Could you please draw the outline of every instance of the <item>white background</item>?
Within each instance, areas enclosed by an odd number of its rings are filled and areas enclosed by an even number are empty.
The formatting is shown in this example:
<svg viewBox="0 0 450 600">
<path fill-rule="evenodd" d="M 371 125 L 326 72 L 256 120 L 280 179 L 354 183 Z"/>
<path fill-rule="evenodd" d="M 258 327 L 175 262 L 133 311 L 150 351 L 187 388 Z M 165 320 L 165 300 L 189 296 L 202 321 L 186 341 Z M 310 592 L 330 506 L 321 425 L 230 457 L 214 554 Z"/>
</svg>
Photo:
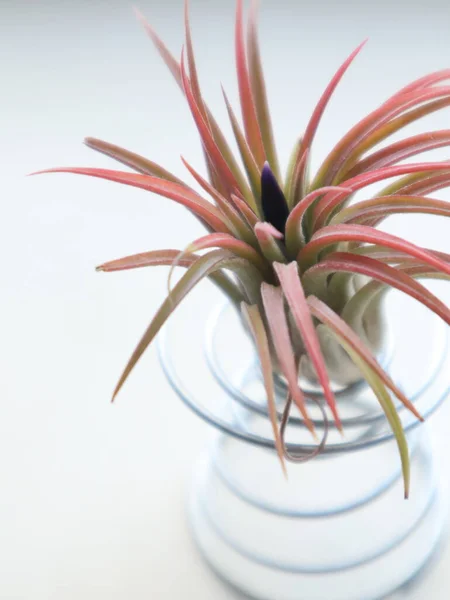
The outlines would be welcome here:
<svg viewBox="0 0 450 600">
<path fill-rule="evenodd" d="M 113 166 L 112 162 L 83 147 L 82 137 L 92 134 L 145 154 L 180 175 L 184 174 L 178 155 L 183 154 L 198 168 L 202 159 L 192 122 L 178 89 L 134 18 L 131 3 L 116 1 L 0 1 L 1 74 L 0 151 L 2 172 L 0 235 L 1 252 L 0 503 L 0 599 L 7 600 L 90 600 L 195 598 L 199 600 L 230 598 L 229 593 L 205 570 L 189 540 L 184 514 L 185 489 L 192 465 L 206 438 L 208 428 L 185 409 L 167 385 L 152 347 L 113 407 L 108 396 L 137 339 L 165 295 L 165 269 L 109 275 L 94 273 L 94 266 L 106 260 L 149 249 L 165 247 L 181 248 L 202 230 L 182 208 L 144 192 L 95 180 L 59 174 L 28 178 L 24 174 L 46 167 L 68 165 Z M 435 1 L 425 3 L 303 2 L 267 0 L 263 1 L 261 37 L 282 161 L 301 132 L 316 100 L 339 63 L 367 35 L 372 40 L 352 68 L 331 105 L 318 136 L 316 162 L 351 124 L 410 80 L 450 64 L 447 3 Z M 232 2 L 192 0 L 193 26 L 205 94 L 220 119 L 225 116 L 218 83 L 222 82 L 236 101 L 232 56 Z M 182 2 L 163 3 L 148 0 L 139 6 L 177 54 L 182 42 Z M 412 240 L 449 251 L 448 224 L 418 217 L 402 226 Z M 435 572 L 410 598 L 441 600 L 448 598 L 450 554 L 447 550 Z M 445 465 L 448 452 L 449 406 L 434 420 Z M 449 128 L 449 110 L 427 121 L 429 128 Z"/>
</svg>

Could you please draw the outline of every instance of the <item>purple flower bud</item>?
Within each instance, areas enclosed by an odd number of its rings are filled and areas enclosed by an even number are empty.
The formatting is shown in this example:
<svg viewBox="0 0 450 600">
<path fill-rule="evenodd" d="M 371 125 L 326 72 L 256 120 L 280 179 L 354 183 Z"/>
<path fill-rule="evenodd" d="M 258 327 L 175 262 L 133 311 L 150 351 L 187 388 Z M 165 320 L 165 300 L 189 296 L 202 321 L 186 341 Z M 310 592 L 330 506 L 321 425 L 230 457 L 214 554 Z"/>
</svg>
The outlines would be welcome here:
<svg viewBox="0 0 450 600">
<path fill-rule="evenodd" d="M 280 232 L 284 233 L 286 221 L 289 215 L 289 211 L 285 197 L 275 177 L 270 168 L 269 164 L 266 162 L 263 167 L 261 174 L 261 198 L 263 214 L 265 220 L 273 225 Z"/>
</svg>

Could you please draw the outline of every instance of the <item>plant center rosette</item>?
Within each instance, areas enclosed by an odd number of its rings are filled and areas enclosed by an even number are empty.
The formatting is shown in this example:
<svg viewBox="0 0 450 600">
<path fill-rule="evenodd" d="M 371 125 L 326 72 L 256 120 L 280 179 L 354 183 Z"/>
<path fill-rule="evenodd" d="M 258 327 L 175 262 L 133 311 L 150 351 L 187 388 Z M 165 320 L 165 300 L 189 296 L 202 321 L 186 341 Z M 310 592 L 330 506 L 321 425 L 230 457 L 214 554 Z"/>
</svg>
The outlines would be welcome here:
<svg viewBox="0 0 450 600">
<path fill-rule="evenodd" d="M 115 260 L 97 267 L 103 272 L 160 265 L 178 266 L 186 269 L 157 312 L 134 351 L 114 391 L 114 397 L 165 321 L 189 292 L 202 280 L 209 277 L 242 312 L 246 328 L 254 340 L 261 364 L 275 444 L 283 466 L 288 457 L 275 405 L 273 371 L 282 373 L 289 391 L 287 402 L 296 404 L 307 427 L 314 432 L 298 373 L 320 385 L 337 427 L 342 427 L 331 381 L 343 386 L 363 378 L 373 390 L 395 435 L 401 457 L 406 496 L 409 488 L 409 458 L 406 438 L 392 398 L 396 397 L 421 420 L 413 405 L 376 360 L 385 338 L 380 301 L 387 290 L 395 288 L 419 301 L 450 324 L 450 309 L 418 280 L 450 277 L 450 255 L 421 247 L 378 228 L 393 214 L 420 213 L 450 216 L 450 204 L 429 195 L 450 185 L 450 161 L 416 162 L 413 156 L 450 144 L 450 130 L 428 131 L 393 142 L 388 139 L 408 125 L 450 105 L 450 69 L 429 74 L 405 86 L 350 129 L 329 152 L 316 173 L 311 173 L 310 158 L 316 131 L 333 92 L 364 44 L 351 53 L 334 75 L 317 104 L 293 150 L 285 172 L 279 166 L 257 38 L 255 2 L 245 27 L 242 2 L 237 0 L 235 39 L 236 66 L 242 121 L 238 119 L 224 91 L 224 97 L 240 158 L 236 158 L 202 95 L 194 57 L 187 6 L 185 12 L 185 47 L 177 60 L 141 15 L 143 24 L 184 95 L 201 138 L 207 174 L 203 175 L 183 158 L 194 185 L 189 185 L 156 163 L 123 148 L 97 139 L 86 138 L 86 144 L 131 168 L 135 172 L 93 168 L 58 168 L 50 170 L 86 175 L 140 188 L 170 199 L 187 208 L 203 225 L 207 232 L 184 249 L 153 250 Z M 378 182 L 384 188 L 369 198 L 366 188 Z"/>
</svg>

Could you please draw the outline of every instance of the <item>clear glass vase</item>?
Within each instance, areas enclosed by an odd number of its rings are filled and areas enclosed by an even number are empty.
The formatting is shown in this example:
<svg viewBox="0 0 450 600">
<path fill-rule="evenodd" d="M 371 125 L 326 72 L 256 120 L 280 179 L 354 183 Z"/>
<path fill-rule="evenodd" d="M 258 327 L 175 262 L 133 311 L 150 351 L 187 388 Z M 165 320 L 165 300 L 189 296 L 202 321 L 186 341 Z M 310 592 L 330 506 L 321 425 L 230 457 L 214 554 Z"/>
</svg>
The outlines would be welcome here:
<svg viewBox="0 0 450 600">
<path fill-rule="evenodd" d="M 288 479 L 283 476 L 274 448 L 263 386 L 252 348 L 244 338 L 236 345 L 239 326 L 236 315 L 221 308 L 213 314 L 207 325 L 206 354 L 198 352 L 199 360 L 206 356 L 209 369 L 199 379 L 191 360 L 188 369 L 176 350 L 180 348 L 180 325 L 176 326 L 176 336 L 166 331 L 160 343 L 162 364 L 174 389 L 189 407 L 218 430 L 196 468 L 189 503 L 189 516 L 194 538 L 204 558 L 217 575 L 241 593 L 259 600 L 370 600 L 384 597 L 412 581 L 422 572 L 439 547 L 446 520 L 444 490 L 437 470 L 427 429 L 399 405 L 399 413 L 407 433 L 411 457 L 411 491 L 409 500 L 403 500 L 403 484 L 397 445 L 370 389 L 358 383 L 336 393 L 346 436 L 331 428 L 324 451 L 312 460 L 299 464 L 288 464 Z M 431 414 L 449 393 L 449 355 L 446 331 L 433 316 L 419 310 L 422 331 L 432 343 L 425 357 L 404 357 L 411 343 L 402 331 L 402 319 L 398 318 L 392 331 L 393 346 L 383 362 L 392 376 L 414 402 L 424 416 Z M 291 453 L 303 458 L 316 449 L 295 412 L 289 422 L 286 439 Z M 317 402 L 311 404 L 311 413 L 318 429 L 327 430 Z M 277 389 L 281 412 L 286 393 L 281 380 Z M 190 338 L 191 357 L 198 351 Z M 401 316 L 401 309 L 394 303 L 389 306 Z M 200 382 L 196 392 L 191 392 L 192 382 Z M 232 334 L 234 344 L 226 343 Z"/>
<path fill-rule="evenodd" d="M 422 431 L 415 437 L 412 463 L 413 493 L 408 501 L 402 501 L 402 481 L 397 468 L 397 448 L 392 442 L 362 451 L 331 456 L 289 469 L 289 481 L 283 479 L 276 456 L 269 450 L 247 444 L 223 433 L 198 466 L 191 497 L 190 516 L 194 537 L 203 555 L 214 571 L 234 587 L 252 597 L 267 600 L 356 600 L 380 598 L 408 582 L 422 569 L 438 546 L 443 529 L 444 515 L 441 495 L 434 469 L 429 441 Z"/>
</svg>

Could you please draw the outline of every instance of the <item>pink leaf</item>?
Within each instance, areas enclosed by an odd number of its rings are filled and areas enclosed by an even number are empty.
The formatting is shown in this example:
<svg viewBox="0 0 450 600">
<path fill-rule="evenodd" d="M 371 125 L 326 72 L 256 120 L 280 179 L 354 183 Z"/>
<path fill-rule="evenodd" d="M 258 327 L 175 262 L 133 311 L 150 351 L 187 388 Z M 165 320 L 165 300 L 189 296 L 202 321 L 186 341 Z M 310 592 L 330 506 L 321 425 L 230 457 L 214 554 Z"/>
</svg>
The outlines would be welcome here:
<svg viewBox="0 0 450 600">
<path fill-rule="evenodd" d="M 185 23 L 185 32 L 187 55 L 189 70 L 189 74 L 192 92 L 195 97 L 204 119 L 207 120 L 207 118 L 203 104 L 195 60 L 192 41 L 189 17 L 189 0 L 185 0 L 185 9 L 184 13 Z"/>
<path fill-rule="evenodd" d="M 164 250 L 157 250 L 141 253 L 110 261 L 98 266 L 95 270 L 109 272 L 140 268 L 150 266 L 170 266 L 182 251 L 174 249 L 166 249 Z M 189 253 L 185 253 L 183 257 L 178 262 L 179 266 L 188 267 L 192 265 L 198 257 Z"/>
<path fill-rule="evenodd" d="M 135 14 L 152 40 L 160 55 L 168 67 L 179 86 L 182 88 L 181 73 L 180 66 L 178 62 L 170 52 L 162 40 L 161 40 L 152 27 L 141 13 L 135 7 Z"/>
<path fill-rule="evenodd" d="M 397 195 L 392 195 L 388 196 L 379 196 L 369 200 L 358 202 L 345 209 L 340 211 L 337 216 L 332 219 L 332 224 L 338 223 L 357 224 L 371 224 L 373 227 L 378 225 L 383 219 L 394 214 L 412 213 L 433 214 L 443 216 L 450 216 L 450 203 L 445 201 L 421 196 Z"/>
<path fill-rule="evenodd" d="M 213 233 L 202 237 L 189 244 L 189 251 L 194 252 L 215 247 L 229 250 L 236 255 L 246 259 L 257 267 L 261 271 L 267 273 L 269 268 L 268 264 L 256 250 L 248 244 L 225 233 Z"/>
<path fill-rule="evenodd" d="M 191 86 L 186 74 L 184 66 L 184 61 L 182 56 L 181 67 L 181 72 L 184 91 L 192 114 L 207 153 L 212 162 L 213 167 L 222 178 L 223 182 L 230 190 L 234 187 L 240 188 L 229 166 L 225 160 L 215 141 L 208 124 L 204 118 L 192 91 Z"/>
<path fill-rule="evenodd" d="M 128 256 L 104 263 L 96 268 L 97 271 L 108 272 L 112 272 L 154 266 L 173 266 L 175 260 L 178 266 L 188 268 L 199 258 L 199 256 L 188 252 L 184 252 L 174 249 L 168 249 L 166 250 L 158 250 L 146 252 Z M 239 304 L 242 300 L 242 294 L 236 284 L 226 274 L 219 272 L 210 274 L 210 278 L 234 303 Z"/>
<path fill-rule="evenodd" d="M 243 314 L 246 319 L 254 339 L 257 351 L 259 356 L 268 403 L 268 410 L 274 436 L 275 445 L 281 464 L 284 473 L 287 478 L 286 464 L 284 460 L 283 447 L 279 429 L 273 378 L 273 369 L 268 338 L 262 318 L 257 305 L 248 305 L 242 302 L 241 307 Z"/>
<path fill-rule="evenodd" d="M 426 88 L 436 84 L 437 83 L 450 79 L 450 69 L 443 69 L 430 74 L 428 74 L 412 82 L 406 86 L 400 89 L 395 95 L 395 97 L 412 92 L 413 91 Z"/>
<path fill-rule="evenodd" d="M 388 166 L 395 164 L 417 154 L 450 145 L 450 130 L 444 130 L 424 133 L 399 141 L 376 152 L 356 164 L 350 171 L 346 172 L 346 178 L 350 178 L 362 173 Z"/>
<path fill-rule="evenodd" d="M 363 138 L 351 152 L 346 161 L 346 167 L 342 169 L 340 177 L 343 180 L 348 177 L 349 170 L 353 168 L 359 158 L 375 146 L 401 129 L 414 122 L 422 118 L 446 107 L 450 106 L 450 98 L 446 97 L 440 99 L 428 102 L 387 121 L 374 128 L 371 132 L 366 134 Z"/>
<path fill-rule="evenodd" d="M 275 261 L 284 262 L 286 260 L 282 250 L 277 240 L 283 237 L 278 230 L 269 223 L 262 223 L 258 222 L 255 226 L 254 231 L 262 252 L 266 259 L 271 262 Z"/>
<path fill-rule="evenodd" d="M 274 267 L 279 279 L 285 296 L 312 363 L 315 367 L 318 379 L 323 389 L 325 398 L 333 414 L 336 425 L 339 429 L 342 429 L 341 422 L 337 410 L 335 398 L 330 386 L 330 383 L 324 360 L 317 335 L 299 276 L 297 264 L 293 261 L 289 265 L 285 265 L 275 262 Z"/>
<path fill-rule="evenodd" d="M 346 180 L 344 186 L 355 192 L 374 183 L 393 177 L 408 174 L 413 174 L 421 172 L 434 172 L 450 168 L 450 161 L 448 162 L 433 162 L 415 163 L 381 168 L 375 171 L 358 175 L 350 179 Z M 345 192 L 337 193 L 330 192 L 318 201 L 314 209 L 314 215 L 315 219 L 314 226 L 315 229 L 322 227 L 330 216 L 334 209 L 344 202 L 347 195 L 349 195 Z"/>
<path fill-rule="evenodd" d="M 176 284 L 169 295 L 165 299 L 149 325 L 133 353 L 126 366 L 113 393 L 113 401 L 131 372 L 147 348 L 153 340 L 163 325 L 172 313 L 191 290 L 201 281 L 222 269 L 236 269 L 239 271 L 242 267 L 247 268 L 248 262 L 243 259 L 237 257 L 228 251 L 220 249 L 204 255 L 197 259 Z"/>
<path fill-rule="evenodd" d="M 363 143 L 367 135 L 373 133 L 378 127 L 382 126 L 394 117 L 409 109 L 431 100 L 442 97 L 448 98 L 450 94 L 450 87 L 447 86 L 414 91 L 409 93 L 393 97 L 363 119 L 346 134 L 333 149 L 322 165 L 313 183 L 313 187 L 342 183 L 342 179 L 337 176 L 350 159 L 353 153 L 357 153 L 358 144 Z"/>
<path fill-rule="evenodd" d="M 303 137 L 301 146 L 298 157 L 298 162 L 301 160 L 305 151 L 310 148 L 314 138 L 323 114 L 332 95 L 348 68 L 367 42 L 367 40 L 365 40 L 356 48 L 344 62 L 337 71 L 328 85 L 316 106 L 307 126 Z"/>
<path fill-rule="evenodd" d="M 323 302 L 319 299 L 313 296 L 308 296 L 307 301 L 312 314 L 323 323 L 330 327 L 334 331 L 344 338 L 346 341 L 376 373 L 384 383 L 399 399 L 419 420 L 423 421 L 423 418 L 414 406 L 395 384 L 385 371 L 381 367 L 371 352 L 349 325 L 345 321 Z"/>
<path fill-rule="evenodd" d="M 262 168 L 266 158 L 259 125 L 246 62 L 244 38 L 243 25 L 243 11 L 242 0 L 237 0 L 235 35 L 236 64 L 240 98 L 246 138 L 259 167 Z"/>
<path fill-rule="evenodd" d="M 257 228 L 261 233 L 269 235 L 275 238 L 275 239 L 282 240 L 284 237 L 284 235 L 270 223 L 266 222 L 262 222 L 257 224 Z"/>
<path fill-rule="evenodd" d="M 366 255 L 381 261 L 391 263 L 414 263 L 418 260 L 400 251 L 394 251 L 388 248 L 376 245 L 372 245 L 370 246 L 362 246 L 351 251 L 361 255 Z M 434 254 L 443 260 L 450 263 L 450 255 L 442 252 L 430 249 L 426 249 L 428 253 Z"/>
<path fill-rule="evenodd" d="M 303 269 L 313 264 L 321 250 L 331 245 L 343 242 L 360 242 L 385 246 L 394 250 L 398 250 L 416 258 L 421 261 L 447 274 L 450 274 L 450 265 L 435 255 L 420 247 L 394 235 L 379 231 L 367 226 L 345 224 L 347 225 L 336 225 L 325 227 L 315 234 L 304 248 L 300 252 L 298 258 L 299 263 Z"/>
<path fill-rule="evenodd" d="M 450 324 L 450 311 L 443 302 L 442 302 L 422 285 L 405 273 L 398 269 L 389 266 L 367 256 L 361 256 L 349 253 L 341 252 L 337 252 L 332 254 L 326 259 L 308 269 L 304 274 L 305 282 L 309 278 L 313 278 L 320 274 L 325 274 L 337 272 L 345 272 L 361 274 L 399 290 L 414 298 L 426 306 L 440 317 L 448 324 Z"/>
<path fill-rule="evenodd" d="M 251 229 L 234 208 L 232 204 L 228 201 L 207 181 L 182 157 L 181 158 L 182 162 L 197 182 L 215 201 L 221 212 L 225 216 L 225 221 L 229 229 L 234 233 L 236 237 L 239 237 L 250 243 L 254 241 L 254 235 Z"/>
<path fill-rule="evenodd" d="M 88 147 L 102 153 L 141 173 L 155 176 L 185 186 L 183 182 L 171 173 L 159 165 L 137 154 L 115 145 L 92 137 L 88 137 L 83 141 Z"/>
<path fill-rule="evenodd" d="M 285 231 L 286 241 L 288 252 L 297 254 L 304 240 L 302 229 L 302 222 L 306 212 L 314 203 L 321 196 L 328 192 L 342 192 L 351 193 L 352 189 L 333 186 L 328 186 L 311 192 L 307 195 L 292 209 L 286 222 Z"/>
<path fill-rule="evenodd" d="M 249 203 L 252 209 L 256 212 L 261 212 L 259 199 L 261 195 L 260 174 L 260 170 L 250 147 L 248 144 L 246 139 L 242 132 L 236 117 L 226 94 L 222 87 L 222 91 L 233 131 L 241 156 L 244 166 L 249 178 L 254 195 Z"/>
<path fill-rule="evenodd" d="M 428 194 L 450 186 L 450 173 L 448 170 L 443 172 L 438 172 L 437 174 L 431 175 L 427 172 L 421 172 L 407 176 L 395 182 L 393 185 L 389 186 L 381 191 L 380 195 L 400 193 L 410 195 Z"/>
<path fill-rule="evenodd" d="M 237 208 L 240 212 L 245 218 L 250 226 L 254 227 L 258 221 L 258 218 L 254 211 L 248 206 L 248 204 L 237 195 L 231 193 L 231 199 Z"/>
<path fill-rule="evenodd" d="M 113 170 L 93 168 L 67 168 L 64 167 L 45 170 L 32 174 L 54 173 L 58 172 L 62 173 L 79 174 L 103 179 L 127 185 L 146 190 L 171 199 L 185 206 L 196 216 L 206 223 L 214 230 L 222 232 L 228 232 L 228 229 L 216 208 L 197 194 L 192 190 L 186 186 L 167 181 L 156 177 Z"/>
<path fill-rule="evenodd" d="M 273 342 L 280 366 L 288 384 L 289 390 L 304 419 L 306 425 L 311 432 L 314 433 L 314 427 L 307 413 L 304 396 L 298 385 L 298 371 L 290 337 L 288 325 L 285 312 L 283 296 L 280 288 L 263 283 L 261 287 L 261 293 L 265 312 L 269 326 Z"/>
</svg>

